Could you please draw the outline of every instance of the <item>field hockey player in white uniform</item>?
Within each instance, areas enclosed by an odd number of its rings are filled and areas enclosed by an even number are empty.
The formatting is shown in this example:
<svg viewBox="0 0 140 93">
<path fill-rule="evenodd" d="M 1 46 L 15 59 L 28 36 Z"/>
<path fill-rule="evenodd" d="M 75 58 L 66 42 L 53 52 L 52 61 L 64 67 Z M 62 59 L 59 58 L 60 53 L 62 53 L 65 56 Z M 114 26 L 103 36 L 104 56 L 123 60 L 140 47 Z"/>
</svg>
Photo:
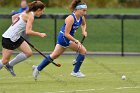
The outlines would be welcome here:
<svg viewBox="0 0 140 93">
<path fill-rule="evenodd" d="M 43 13 L 45 6 L 41 1 L 34 1 L 28 4 L 29 9 L 26 11 L 22 13 L 17 17 L 12 17 L 13 22 L 11 26 L 7 29 L 2 36 L 2 45 L 3 49 L 2 50 L 2 59 L 0 61 L 0 68 L 1 70 L 4 65 L 6 69 L 14 76 L 16 76 L 16 75 L 13 70 L 13 66 L 20 62 L 25 60 L 32 55 L 32 51 L 30 47 L 29 46 L 26 41 L 25 42 L 23 38 L 22 40 L 21 33 L 24 31 L 26 31 L 26 34 L 29 35 L 42 37 L 42 38 L 46 36 L 46 34 L 44 33 L 36 32 L 32 30 L 32 26 L 34 21 L 34 16 L 36 16 L 38 17 Z M 10 58 L 12 54 L 13 50 L 14 50 L 17 49 L 21 51 L 22 52 L 18 54 L 15 58 L 10 61 Z"/>
</svg>

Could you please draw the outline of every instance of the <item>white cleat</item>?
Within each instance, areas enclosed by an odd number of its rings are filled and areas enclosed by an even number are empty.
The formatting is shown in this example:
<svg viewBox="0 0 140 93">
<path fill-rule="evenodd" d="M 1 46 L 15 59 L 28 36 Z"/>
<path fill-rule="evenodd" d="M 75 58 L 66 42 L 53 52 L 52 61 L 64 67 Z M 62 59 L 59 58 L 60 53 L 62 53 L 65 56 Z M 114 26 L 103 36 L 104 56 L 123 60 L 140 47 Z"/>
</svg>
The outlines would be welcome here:
<svg viewBox="0 0 140 93">
<path fill-rule="evenodd" d="M 37 80 L 37 78 L 39 74 L 39 72 L 37 68 L 38 66 L 33 65 L 32 67 L 33 73 L 32 73 L 35 80 Z"/>
<path fill-rule="evenodd" d="M 85 77 L 85 75 L 79 71 L 76 73 L 73 71 L 72 70 L 71 75 L 75 77 L 81 78 Z"/>
</svg>

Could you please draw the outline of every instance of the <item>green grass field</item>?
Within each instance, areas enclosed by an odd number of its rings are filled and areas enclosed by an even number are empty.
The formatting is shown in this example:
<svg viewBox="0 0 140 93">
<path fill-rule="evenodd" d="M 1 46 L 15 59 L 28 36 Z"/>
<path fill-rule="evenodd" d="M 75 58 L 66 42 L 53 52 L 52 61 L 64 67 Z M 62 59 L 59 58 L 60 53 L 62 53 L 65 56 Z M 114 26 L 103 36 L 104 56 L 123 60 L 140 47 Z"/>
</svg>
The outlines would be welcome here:
<svg viewBox="0 0 140 93">
<path fill-rule="evenodd" d="M 33 64 L 37 64 L 41 61 L 42 57 L 38 55 L 37 55 L 30 58 L 22 63 L 15 66 L 15 71 L 17 75 L 16 77 L 12 77 L 4 68 L 0 71 L 0 93 L 139 93 L 140 87 L 140 78 L 139 80 L 140 74 L 140 68 L 139 70 L 140 64 L 139 62 L 140 58 L 138 57 L 134 57 L 128 56 L 130 57 L 110 56 L 87 56 L 86 60 L 82 66 L 81 71 L 86 74 L 86 78 L 77 78 L 70 76 L 70 74 L 73 68 L 72 63 L 74 56 L 64 56 L 64 55 L 57 59 L 56 62 L 61 63 L 63 67 L 59 68 L 58 68 L 51 64 L 41 72 L 37 82 L 35 82 L 32 76 L 32 68 L 31 68 Z M 126 76 L 126 80 L 121 80 L 121 75 L 123 74 L 127 75 Z"/>
</svg>

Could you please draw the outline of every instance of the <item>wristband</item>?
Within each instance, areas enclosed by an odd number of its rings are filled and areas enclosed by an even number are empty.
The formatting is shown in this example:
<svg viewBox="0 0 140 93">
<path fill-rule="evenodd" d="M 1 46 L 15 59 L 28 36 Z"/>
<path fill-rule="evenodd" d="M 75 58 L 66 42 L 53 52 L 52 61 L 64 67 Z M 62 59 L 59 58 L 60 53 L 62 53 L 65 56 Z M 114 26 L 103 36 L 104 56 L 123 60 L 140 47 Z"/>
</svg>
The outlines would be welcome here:
<svg viewBox="0 0 140 93">
<path fill-rule="evenodd" d="M 77 45 L 79 41 L 77 40 L 74 41 Z"/>
</svg>

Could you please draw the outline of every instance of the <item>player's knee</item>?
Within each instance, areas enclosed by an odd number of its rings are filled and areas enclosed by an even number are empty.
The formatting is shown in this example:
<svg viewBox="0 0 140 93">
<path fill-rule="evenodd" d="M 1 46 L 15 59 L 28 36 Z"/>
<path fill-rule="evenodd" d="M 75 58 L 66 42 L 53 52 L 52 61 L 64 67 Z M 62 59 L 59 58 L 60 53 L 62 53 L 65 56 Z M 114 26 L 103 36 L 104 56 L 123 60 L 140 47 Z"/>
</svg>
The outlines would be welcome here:
<svg viewBox="0 0 140 93">
<path fill-rule="evenodd" d="M 56 55 L 52 57 L 53 60 L 59 57 L 60 56 Z"/>
<path fill-rule="evenodd" d="M 59 57 L 59 55 L 55 54 L 51 54 L 50 56 L 53 60 Z"/>
<path fill-rule="evenodd" d="M 86 56 L 87 51 L 88 50 L 84 49 L 84 53 Z"/>
<path fill-rule="evenodd" d="M 33 55 L 32 51 L 28 51 L 26 54 L 27 57 L 29 57 Z"/>
<path fill-rule="evenodd" d="M 80 53 L 84 55 L 86 55 L 87 51 L 84 47 L 83 49 L 81 49 Z"/>
<path fill-rule="evenodd" d="M 5 66 L 9 61 L 9 59 L 2 59 L 2 62 Z"/>
</svg>

